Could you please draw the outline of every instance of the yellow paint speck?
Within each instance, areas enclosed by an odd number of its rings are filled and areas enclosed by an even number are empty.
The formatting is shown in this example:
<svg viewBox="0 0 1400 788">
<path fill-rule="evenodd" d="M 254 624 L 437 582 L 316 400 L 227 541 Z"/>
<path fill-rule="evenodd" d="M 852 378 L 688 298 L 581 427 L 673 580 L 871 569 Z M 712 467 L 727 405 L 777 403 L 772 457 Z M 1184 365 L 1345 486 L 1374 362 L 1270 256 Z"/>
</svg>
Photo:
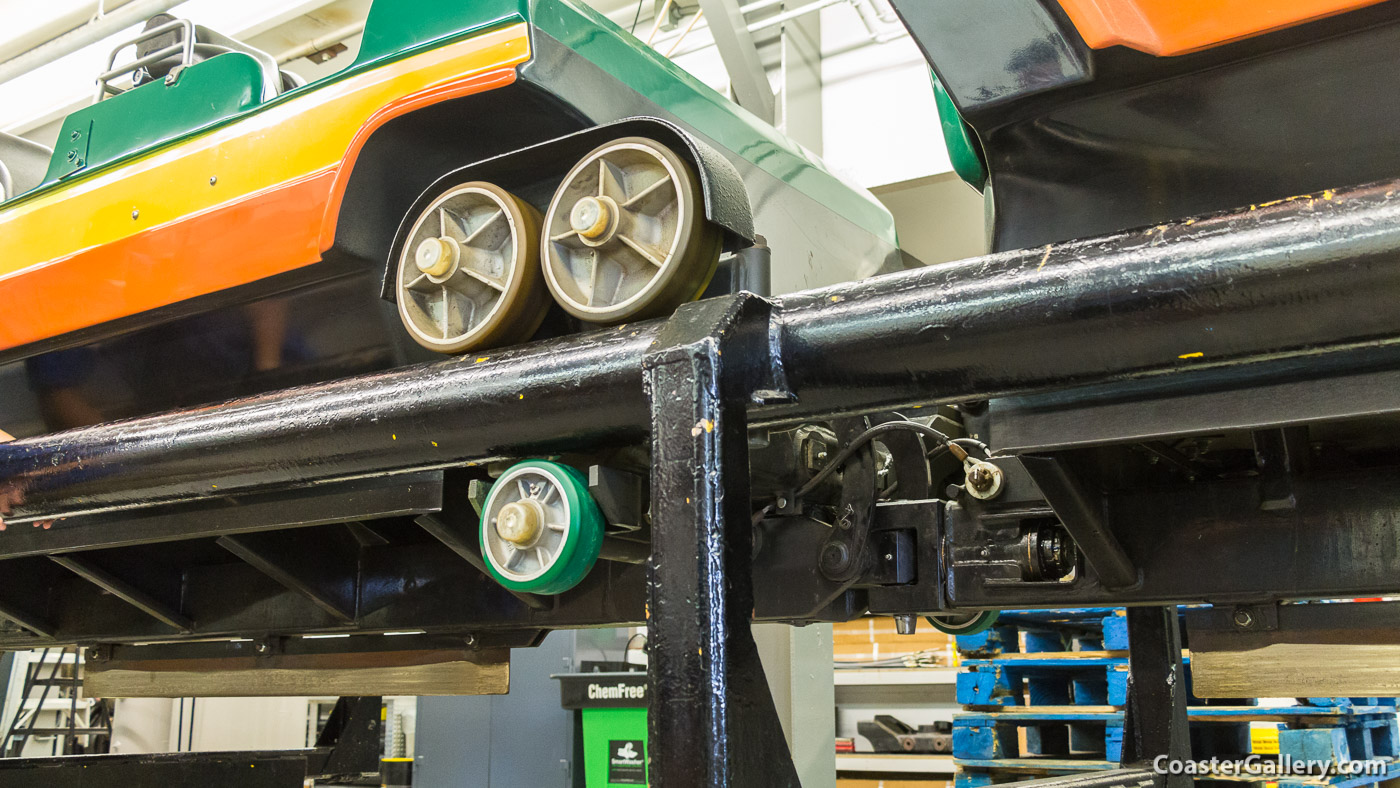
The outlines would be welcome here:
<svg viewBox="0 0 1400 788">
<path fill-rule="evenodd" d="M 521 400 L 525 399 L 524 398 L 523 392 L 522 394 L 520 394 L 518 398 Z"/>
<path fill-rule="evenodd" d="M 830 301 L 834 303 L 840 302 L 843 298 L 840 296 L 835 296 L 835 295 L 830 297 Z"/>
<path fill-rule="evenodd" d="M 698 437 L 702 431 L 708 433 L 714 432 L 713 431 L 715 424 L 712 420 L 701 418 L 691 430 L 693 437 Z"/>
<path fill-rule="evenodd" d="M 1329 201 L 1333 200 L 1334 194 L 1334 190 L 1328 189 L 1323 192 L 1322 196 L 1324 200 Z"/>
<path fill-rule="evenodd" d="M 1047 244 L 1045 248 L 1044 254 L 1036 270 L 1040 270 L 1047 262 L 1052 250 L 1052 245 Z"/>
<path fill-rule="evenodd" d="M 437 447 L 440 445 L 435 441 L 430 441 L 430 442 L 433 447 Z"/>
<path fill-rule="evenodd" d="M 391 434 L 391 440 L 397 441 L 397 437 L 396 434 Z"/>
<path fill-rule="evenodd" d="M 1186 227 L 1187 226 L 1193 225 L 1196 221 L 1194 218 L 1192 219 L 1188 219 L 1185 223 Z"/>
<path fill-rule="evenodd" d="M 485 356 L 481 357 L 476 358 L 475 363 L 481 363 L 486 361 L 489 360 L 489 357 Z"/>
<path fill-rule="evenodd" d="M 691 499 L 688 497 L 685 499 L 687 504 L 691 503 Z"/>
<path fill-rule="evenodd" d="M 1200 358 L 1204 356 L 1204 352 L 1196 351 L 1198 352 L 1193 352 L 1179 355 L 1178 359 L 1187 359 Z"/>
</svg>

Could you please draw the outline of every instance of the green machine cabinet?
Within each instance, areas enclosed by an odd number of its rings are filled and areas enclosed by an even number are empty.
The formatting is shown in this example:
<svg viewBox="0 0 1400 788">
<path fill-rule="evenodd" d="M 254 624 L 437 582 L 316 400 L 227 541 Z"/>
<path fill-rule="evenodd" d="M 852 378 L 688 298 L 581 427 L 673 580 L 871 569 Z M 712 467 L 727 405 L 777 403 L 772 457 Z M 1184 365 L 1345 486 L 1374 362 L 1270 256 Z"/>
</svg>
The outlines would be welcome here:
<svg viewBox="0 0 1400 788">
<path fill-rule="evenodd" d="M 575 780 L 574 784 L 594 788 L 644 786 L 648 784 L 647 752 L 647 676 L 645 672 L 611 672 L 607 673 L 561 674 L 552 677 L 560 681 L 561 705 L 577 712 L 579 723 L 576 727 L 576 753 L 581 751 L 584 781 Z"/>
</svg>

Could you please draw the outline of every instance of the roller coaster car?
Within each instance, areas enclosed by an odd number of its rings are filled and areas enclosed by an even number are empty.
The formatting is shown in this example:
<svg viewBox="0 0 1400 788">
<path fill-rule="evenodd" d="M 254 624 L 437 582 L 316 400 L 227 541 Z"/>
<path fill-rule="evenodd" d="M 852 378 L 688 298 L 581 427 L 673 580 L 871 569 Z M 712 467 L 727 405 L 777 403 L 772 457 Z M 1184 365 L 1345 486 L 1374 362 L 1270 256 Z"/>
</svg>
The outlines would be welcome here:
<svg viewBox="0 0 1400 788">
<path fill-rule="evenodd" d="M 722 254 L 749 248 L 762 236 L 773 250 L 772 287 L 776 293 L 849 280 L 901 267 L 890 215 L 868 194 L 835 178 L 816 158 L 575 0 L 384 0 L 372 6 L 358 57 L 346 69 L 306 85 L 279 71 L 275 58 L 186 21 L 161 16 L 116 52 L 98 83 L 98 101 L 68 116 L 46 168 L 35 145 L 12 137 L 0 141 L 7 201 L 0 205 L 0 364 L 29 358 L 30 390 L 50 389 L 44 370 L 72 371 L 71 352 L 108 348 L 120 338 L 151 353 L 190 362 L 200 352 L 160 345 L 150 328 L 193 337 L 200 317 L 275 300 L 283 304 L 273 323 L 285 324 L 331 303 L 348 330 L 368 330 L 393 303 L 408 338 L 442 354 L 476 351 L 554 334 L 662 315 L 706 292 L 728 292 L 732 283 L 715 277 Z M 201 382 L 234 374 L 164 369 L 127 376 L 189 378 L 184 401 L 137 402 L 99 414 L 103 420 L 275 387 L 211 388 Z M 391 327 L 368 343 L 390 347 L 371 368 L 414 361 L 416 350 L 389 335 Z M 361 370 L 327 362 L 295 382 L 310 382 Z M 0 406 L 0 423 L 21 426 L 23 408 Z M 48 419 L 47 430 L 96 421 L 96 417 Z M 136 59 L 117 63 L 134 44 Z M 127 351 L 95 354 L 111 361 Z"/>
</svg>

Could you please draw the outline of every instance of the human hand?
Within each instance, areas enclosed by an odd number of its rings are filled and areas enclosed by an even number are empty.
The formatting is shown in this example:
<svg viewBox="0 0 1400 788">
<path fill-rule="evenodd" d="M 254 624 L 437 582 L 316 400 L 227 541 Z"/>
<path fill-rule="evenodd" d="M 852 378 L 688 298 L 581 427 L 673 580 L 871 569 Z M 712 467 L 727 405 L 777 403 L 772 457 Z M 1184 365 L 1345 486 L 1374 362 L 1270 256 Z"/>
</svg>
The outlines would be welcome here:
<svg viewBox="0 0 1400 788">
<path fill-rule="evenodd" d="M 0 490 L 0 531 L 4 531 L 6 527 L 4 523 L 3 516 L 9 512 L 10 506 L 10 497 L 8 491 Z M 13 440 L 13 436 L 0 429 L 0 443 L 8 442 Z"/>
</svg>

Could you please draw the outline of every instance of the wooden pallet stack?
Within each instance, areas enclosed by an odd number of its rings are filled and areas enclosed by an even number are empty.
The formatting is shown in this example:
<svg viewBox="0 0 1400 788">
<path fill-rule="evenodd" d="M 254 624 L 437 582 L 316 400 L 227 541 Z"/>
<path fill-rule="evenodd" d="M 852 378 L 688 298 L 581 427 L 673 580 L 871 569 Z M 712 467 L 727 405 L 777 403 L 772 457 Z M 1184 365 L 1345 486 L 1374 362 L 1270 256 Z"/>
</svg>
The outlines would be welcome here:
<svg viewBox="0 0 1400 788">
<path fill-rule="evenodd" d="M 1087 609 L 1005 613 L 992 630 L 957 639 L 962 671 L 958 677 L 957 699 L 968 711 L 954 718 L 953 749 L 958 768 L 955 788 L 970 788 L 1047 776 L 1116 768 L 1122 752 L 1123 710 L 1127 695 L 1128 664 L 1126 619 L 1120 609 Z M 1315 698 L 1283 707 L 1258 706 L 1252 698 L 1205 702 L 1191 699 L 1192 758 L 1243 758 L 1251 753 L 1251 723 L 1279 724 L 1278 755 L 1295 760 L 1326 760 L 1339 763 L 1376 759 L 1387 760 L 1384 774 L 1360 776 L 1338 774 L 1277 781 L 1281 788 L 1328 785 L 1360 786 L 1400 776 L 1400 735 L 1393 698 Z"/>
</svg>

